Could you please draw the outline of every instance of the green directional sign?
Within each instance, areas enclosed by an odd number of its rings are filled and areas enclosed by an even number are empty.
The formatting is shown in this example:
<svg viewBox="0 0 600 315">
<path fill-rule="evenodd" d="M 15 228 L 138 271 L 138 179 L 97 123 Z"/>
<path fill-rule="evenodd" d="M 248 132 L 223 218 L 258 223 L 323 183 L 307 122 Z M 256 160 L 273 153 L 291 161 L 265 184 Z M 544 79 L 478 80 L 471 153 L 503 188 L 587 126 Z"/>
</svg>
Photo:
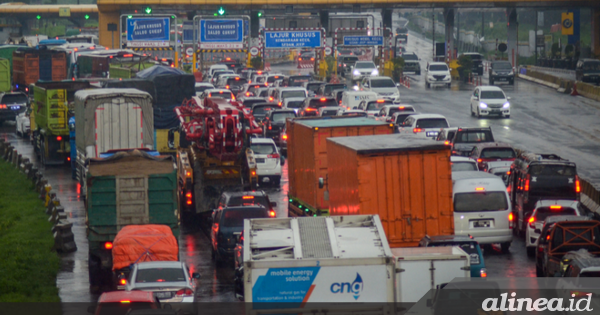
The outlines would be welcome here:
<svg viewBox="0 0 600 315">
<path fill-rule="evenodd" d="M 226 12 L 224 8 L 222 7 L 220 7 L 218 11 L 217 10 L 218 15 L 223 16 Z"/>
<path fill-rule="evenodd" d="M 146 7 L 145 9 L 145 13 L 147 14 L 151 14 L 152 12 L 152 8 L 150 7 Z"/>
</svg>

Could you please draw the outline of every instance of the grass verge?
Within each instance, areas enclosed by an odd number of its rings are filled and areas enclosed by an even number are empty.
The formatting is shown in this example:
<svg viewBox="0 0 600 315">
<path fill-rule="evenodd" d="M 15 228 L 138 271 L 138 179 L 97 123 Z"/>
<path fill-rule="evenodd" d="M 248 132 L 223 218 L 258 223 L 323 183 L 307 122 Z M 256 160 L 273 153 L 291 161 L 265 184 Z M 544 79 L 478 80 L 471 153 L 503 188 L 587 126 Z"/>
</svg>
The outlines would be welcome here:
<svg viewBox="0 0 600 315">
<path fill-rule="evenodd" d="M 44 207 L 35 190 L 32 182 L 6 161 L 0 159 L 0 233 L 0 291 L 0 302 L 60 302 L 56 285 L 56 279 L 60 264 L 59 256 L 52 249 L 54 242 L 51 230 L 52 226 L 44 212 Z"/>
</svg>

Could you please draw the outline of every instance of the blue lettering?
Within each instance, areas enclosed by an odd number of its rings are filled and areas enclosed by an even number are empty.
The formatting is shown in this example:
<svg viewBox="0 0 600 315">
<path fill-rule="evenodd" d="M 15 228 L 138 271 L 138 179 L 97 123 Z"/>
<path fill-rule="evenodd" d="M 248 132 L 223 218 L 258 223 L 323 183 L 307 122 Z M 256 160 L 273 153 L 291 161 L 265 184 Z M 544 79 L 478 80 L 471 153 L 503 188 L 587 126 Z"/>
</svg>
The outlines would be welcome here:
<svg viewBox="0 0 600 315">
<path fill-rule="evenodd" d="M 332 293 L 340 293 L 340 284 L 338 283 L 334 283 L 332 284 L 330 289 Z M 334 287 L 337 287 L 335 290 Z"/>
</svg>

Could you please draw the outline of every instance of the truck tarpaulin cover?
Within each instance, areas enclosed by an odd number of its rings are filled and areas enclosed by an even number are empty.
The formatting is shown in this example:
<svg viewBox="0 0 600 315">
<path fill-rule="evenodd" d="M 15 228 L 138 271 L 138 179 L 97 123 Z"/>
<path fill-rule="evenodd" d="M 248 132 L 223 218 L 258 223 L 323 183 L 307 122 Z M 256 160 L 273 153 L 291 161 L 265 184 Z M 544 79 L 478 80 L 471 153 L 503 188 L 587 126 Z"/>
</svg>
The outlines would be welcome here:
<svg viewBox="0 0 600 315">
<path fill-rule="evenodd" d="M 113 258 L 113 270 L 117 270 L 128 266 L 135 263 L 154 261 L 177 261 L 179 248 L 176 239 L 172 233 L 171 228 L 165 225 L 130 225 L 122 228 L 115 238 L 113 244 L 112 254 Z"/>
<path fill-rule="evenodd" d="M 167 108 L 181 105 L 184 99 L 189 99 L 193 96 L 195 96 L 195 77 L 191 74 L 187 74 L 179 69 L 163 66 L 154 66 L 136 74 L 136 78 L 149 80 L 154 82 L 156 93 L 156 98 L 154 104 L 155 108 Z M 171 109 L 170 114 L 174 115 Z"/>
</svg>

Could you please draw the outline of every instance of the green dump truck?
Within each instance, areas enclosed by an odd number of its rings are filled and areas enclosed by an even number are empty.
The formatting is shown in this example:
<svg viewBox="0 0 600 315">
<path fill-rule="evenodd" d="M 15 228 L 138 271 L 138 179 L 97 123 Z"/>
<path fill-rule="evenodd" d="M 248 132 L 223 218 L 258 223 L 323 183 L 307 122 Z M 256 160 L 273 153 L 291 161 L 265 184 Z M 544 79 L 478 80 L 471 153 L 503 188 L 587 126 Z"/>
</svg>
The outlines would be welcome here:
<svg viewBox="0 0 600 315">
<path fill-rule="evenodd" d="M 129 225 L 160 224 L 169 226 L 175 237 L 179 238 L 179 213 L 177 195 L 177 177 L 175 165 L 171 156 L 152 156 L 143 151 L 134 150 L 130 151 L 118 151 L 109 157 L 89 160 L 87 179 L 86 220 L 87 234 L 89 246 L 89 270 L 90 292 L 95 293 L 101 290 L 114 290 L 112 270 L 112 251 L 114 239 L 121 228 Z"/>
</svg>

